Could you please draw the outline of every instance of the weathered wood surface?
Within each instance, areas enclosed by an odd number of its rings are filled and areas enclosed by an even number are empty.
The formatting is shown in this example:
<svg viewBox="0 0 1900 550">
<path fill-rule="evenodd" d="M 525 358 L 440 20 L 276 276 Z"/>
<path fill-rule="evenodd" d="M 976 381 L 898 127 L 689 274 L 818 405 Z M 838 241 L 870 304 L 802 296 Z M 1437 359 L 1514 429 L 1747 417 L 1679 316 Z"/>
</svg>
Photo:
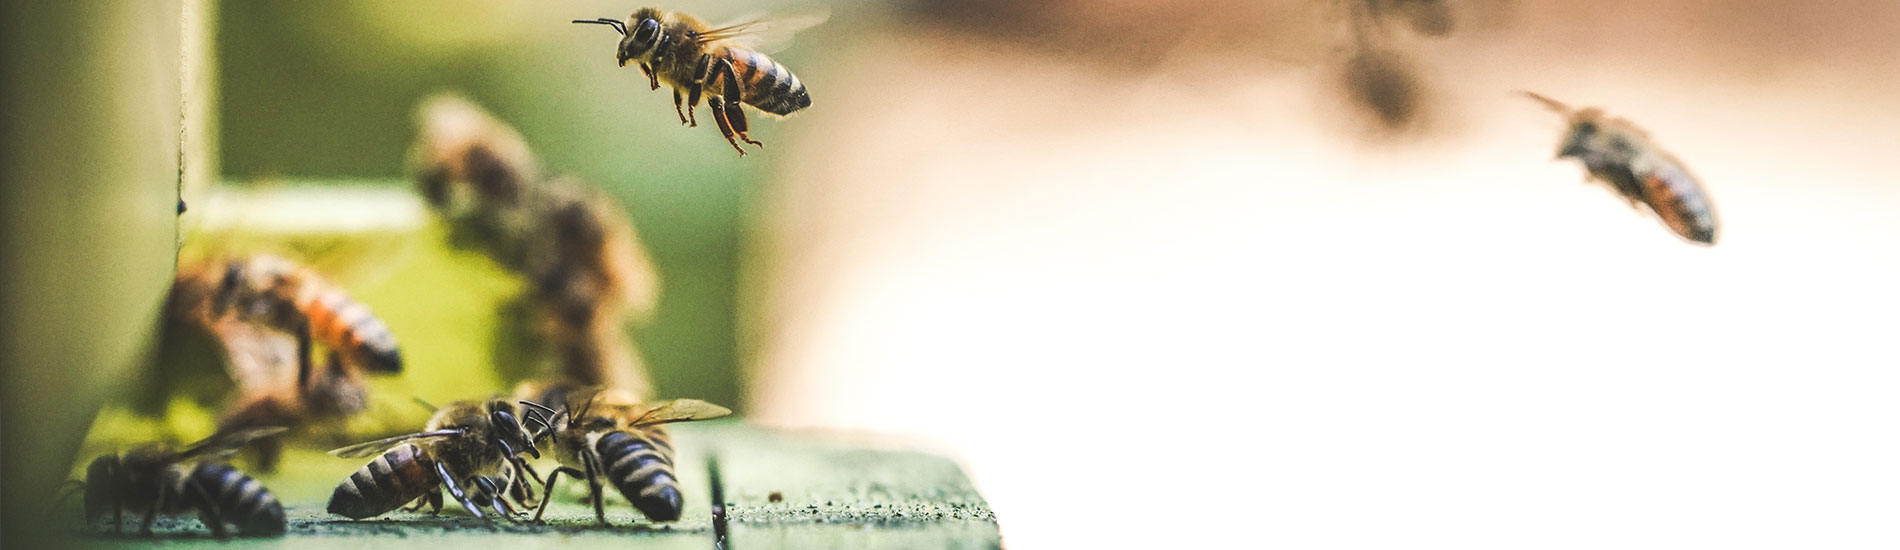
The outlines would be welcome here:
<svg viewBox="0 0 1900 550">
<path fill-rule="evenodd" d="M 650 524 L 609 487 L 606 502 L 609 528 L 594 525 L 591 507 L 581 503 L 585 484 L 564 479 L 544 525 L 476 520 L 452 505 L 437 517 L 424 512 L 393 512 L 375 520 L 352 521 L 323 512 L 330 490 L 363 462 L 330 457 L 311 450 L 290 455 L 280 475 L 262 479 L 287 505 L 291 523 L 286 538 L 216 542 L 195 518 L 162 518 L 156 531 L 169 547 L 236 549 L 266 547 L 290 549 L 383 548 L 399 543 L 404 550 L 492 548 L 515 550 L 562 548 L 706 549 L 715 547 L 709 460 L 717 456 L 727 516 L 728 548 L 748 550 L 786 548 L 999 548 L 1000 540 L 994 515 L 955 462 L 934 454 L 853 444 L 826 434 L 779 432 L 748 427 L 734 421 L 675 426 L 676 465 L 688 501 L 682 521 L 670 524 Z M 110 535 L 108 523 L 95 523 L 82 529 L 75 522 L 63 522 L 76 545 L 105 548 L 145 547 L 150 539 Z M 77 502 L 70 502 L 58 512 L 67 517 L 78 515 Z M 128 533 L 137 528 L 135 514 L 124 525 Z M 536 469 L 551 472 L 552 461 L 542 460 Z"/>
</svg>

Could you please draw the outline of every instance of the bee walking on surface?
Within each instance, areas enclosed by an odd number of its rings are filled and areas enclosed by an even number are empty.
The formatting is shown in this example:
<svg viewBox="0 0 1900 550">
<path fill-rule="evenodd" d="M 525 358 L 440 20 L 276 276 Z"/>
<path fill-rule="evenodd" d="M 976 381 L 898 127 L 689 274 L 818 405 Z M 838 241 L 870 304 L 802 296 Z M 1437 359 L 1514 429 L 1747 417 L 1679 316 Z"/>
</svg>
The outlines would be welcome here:
<svg viewBox="0 0 1900 550">
<path fill-rule="evenodd" d="M 140 533 L 149 536 L 157 514 L 177 514 L 196 509 L 204 524 L 219 538 L 228 538 L 227 524 L 233 525 L 242 536 L 280 536 L 286 531 L 286 520 L 281 503 L 259 482 L 222 461 L 250 442 L 282 432 L 281 426 L 221 432 L 178 451 L 164 444 L 146 444 L 121 454 L 101 456 L 88 465 L 84 489 L 84 511 L 89 521 L 110 515 L 116 533 L 121 527 L 125 509 L 145 512 Z"/>
<path fill-rule="evenodd" d="M 655 522 L 670 522 L 679 520 L 685 503 L 674 471 L 673 450 L 663 424 L 716 418 L 731 414 L 729 409 L 698 400 L 680 399 L 652 405 L 642 405 L 627 392 L 614 390 L 571 392 L 562 411 L 548 411 L 553 417 L 553 453 L 562 466 L 547 476 L 544 493 L 550 496 L 561 473 L 587 480 L 598 523 L 607 525 L 602 498 L 602 478 L 609 482 L 647 518 Z M 534 517 L 538 522 L 551 498 L 544 498 Z"/>
<path fill-rule="evenodd" d="M 783 117 L 811 105 L 807 88 L 790 70 L 738 39 L 764 31 L 787 32 L 822 21 L 819 17 L 752 22 L 715 28 L 694 17 L 680 12 L 666 13 L 654 8 L 641 8 L 624 22 L 606 18 L 572 21 L 578 23 L 609 25 L 623 36 L 617 47 L 617 60 L 622 67 L 634 61 L 648 78 L 651 89 L 657 90 L 662 82 L 673 88 L 673 99 L 682 124 L 697 126 L 693 111 L 703 94 L 708 95 L 707 105 L 724 137 L 743 156 L 746 152 L 739 142 L 763 146 L 748 136 L 748 121 L 740 105 L 750 105 L 765 113 Z"/>
<path fill-rule="evenodd" d="M 337 485 L 326 510 L 356 520 L 380 515 L 423 499 L 438 513 L 443 505 L 440 489 L 445 487 L 452 497 L 475 517 L 486 518 L 480 507 L 489 506 L 498 515 L 513 520 L 514 509 L 504 498 L 504 490 L 516 495 L 518 503 L 533 496 L 527 493 L 524 475 L 539 478 L 519 455 L 524 452 L 536 458 L 540 457 L 533 442 L 551 429 L 546 419 L 531 411 L 526 417 L 529 423 L 540 428 L 532 433 L 518 418 L 516 406 L 501 398 L 480 402 L 458 402 L 438 410 L 422 431 L 332 450 L 331 455 L 347 458 L 377 457 Z"/>
<path fill-rule="evenodd" d="M 1714 245 L 1718 224 L 1713 206 L 1699 182 L 1679 161 L 1652 142 L 1647 133 L 1625 120 L 1608 116 L 1596 108 L 1576 109 L 1550 98 L 1531 92 L 1521 92 L 1526 96 L 1567 117 L 1569 126 L 1557 153 L 1558 158 L 1576 158 L 1583 163 L 1591 177 L 1605 183 L 1617 192 L 1635 209 L 1647 208 L 1680 237 L 1701 245 Z"/>
</svg>

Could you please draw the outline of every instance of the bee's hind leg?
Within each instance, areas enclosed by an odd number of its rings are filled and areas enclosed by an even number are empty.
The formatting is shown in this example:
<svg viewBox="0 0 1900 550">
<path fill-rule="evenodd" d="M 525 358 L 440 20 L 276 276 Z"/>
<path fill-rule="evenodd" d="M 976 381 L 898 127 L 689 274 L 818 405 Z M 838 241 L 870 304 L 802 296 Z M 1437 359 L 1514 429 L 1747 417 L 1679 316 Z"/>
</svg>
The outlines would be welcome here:
<svg viewBox="0 0 1900 550">
<path fill-rule="evenodd" d="M 216 501 L 205 487 L 194 481 L 187 483 L 187 489 L 193 492 L 191 500 L 200 511 L 201 520 L 212 532 L 215 537 L 220 540 L 228 540 L 230 537 Z"/>
<path fill-rule="evenodd" d="M 457 483 L 454 478 L 442 463 L 438 462 L 434 466 L 442 484 L 448 488 L 450 494 L 469 512 L 477 518 L 487 519 L 478 506 L 474 503 Z"/>
<path fill-rule="evenodd" d="M 734 69 L 729 60 L 721 58 L 713 68 L 723 80 L 723 92 L 720 97 L 724 101 L 724 105 L 714 105 L 713 109 L 724 109 L 726 119 L 732 131 L 740 140 L 753 145 L 762 147 L 762 143 L 749 138 L 747 117 L 742 109 L 742 90 Z"/>
</svg>

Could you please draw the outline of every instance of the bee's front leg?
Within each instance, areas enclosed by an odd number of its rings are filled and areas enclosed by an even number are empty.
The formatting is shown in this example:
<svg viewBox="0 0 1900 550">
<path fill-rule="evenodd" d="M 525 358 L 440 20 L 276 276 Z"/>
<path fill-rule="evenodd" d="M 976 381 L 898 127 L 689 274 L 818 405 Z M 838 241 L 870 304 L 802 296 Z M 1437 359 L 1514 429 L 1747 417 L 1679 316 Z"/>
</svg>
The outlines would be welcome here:
<svg viewBox="0 0 1900 550">
<path fill-rule="evenodd" d="M 640 63 L 639 67 L 648 78 L 650 82 L 650 90 L 656 90 L 659 88 L 659 84 L 657 80 L 657 75 L 649 65 L 645 63 Z"/>
</svg>

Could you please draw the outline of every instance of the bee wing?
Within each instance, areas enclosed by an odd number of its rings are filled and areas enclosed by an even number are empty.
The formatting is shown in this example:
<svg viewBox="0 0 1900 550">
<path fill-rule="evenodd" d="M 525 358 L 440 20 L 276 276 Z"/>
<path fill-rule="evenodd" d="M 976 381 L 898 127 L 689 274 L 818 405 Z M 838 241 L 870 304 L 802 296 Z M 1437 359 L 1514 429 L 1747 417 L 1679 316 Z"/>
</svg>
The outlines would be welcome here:
<svg viewBox="0 0 1900 550">
<path fill-rule="evenodd" d="M 288 389 L 297 386 L 298 345 L 294 337 L 257 324 L 233 318 L 223 318 L 213 322 L 210 328 L 226 355 L 226 369 L 233 380 L 242 388 Z"/>
<path fill-rule="evenodd" d="M 763 53 L 773 53 L 783 49 L 790 44 L 792 36 L 798 32 L 820 24 L 829 19 L 829 10 L 821 7 L 797 12 L 740 18 L 738 23 L 721 26 L 699 34 L 698 41 L 703 44 L 718 41 L 730 41 L 737 45 Z"/>
<path fill-rule="evenodd" d="M 330 455 L 345 458 L 360 458 L 372 456 L 403 443 L 415 440 L 453 436 L 462 434 L 466 430 L 458 429 L 452 429 L 408 434 L 358 444 L 332 450 L 328 452 Z"/>
<path fill-rule="evenodd" d="M 269 426 L 227 431 L 214 434 L 201 441 L 192 444 L 178 454 L 178 460 L 206 457 L 226 457 L 255 440 L 276 435 L 288 429 L 280 426 Z"/>
<path fill-rule="evenodd" d="M 731 414 L 731 410 L 721 406 L 694 399 L 678 399 L 656 405 L 632 423 L 635 427 L 677 422 L 713 419 Z"/>
</svg>

